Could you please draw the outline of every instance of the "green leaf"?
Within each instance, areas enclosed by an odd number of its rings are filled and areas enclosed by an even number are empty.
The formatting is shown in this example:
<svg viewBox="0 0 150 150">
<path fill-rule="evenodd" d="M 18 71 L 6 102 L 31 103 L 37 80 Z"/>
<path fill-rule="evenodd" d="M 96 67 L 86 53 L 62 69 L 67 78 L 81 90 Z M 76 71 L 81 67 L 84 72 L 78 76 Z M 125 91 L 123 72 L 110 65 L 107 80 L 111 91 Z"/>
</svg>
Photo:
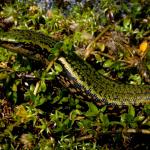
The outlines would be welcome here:
<svg viewBox="0 0 150 150">
<path fill-rule="evenodd" d="M 93 121 L 92 121 L 88 119 L 83 119 L 85 120 L 82 120 L 78 122 L 77 123 L 80 128 L 85 128 L 83 129 L 87 130 L 93 126 Z"/>
<path fill-rule="evenodd" d="M 101 108 L 100 111 L 100 112 L 104 113 L 102 112 L 106 112 L 105 111 L 107 107 L 108 106 L 105 106 Z"/>
<path fill-rule="evenodd" d="M 62 104 L 68 102 L 69 98 L 68 97 L 64 97 L 60 100 L 59 104 Z"/>
<path fill-rule="evenodd" d="M 61 65 L 59 64 L 55 64 L 55 69 L 56 73 L 59 73 L 63 71 L 61 70 L 63 70 Z"/>
<path fill-rule="evenodd" d="M 40 83 L 40 90 L 43 92 L 45 92 L 47 88 L 46 84 L 44 80 L 43 79 Z"/>
<path fill-rule="evenodd" d="M 13 84 L 12 89 L 12 91 L 16 92 L 17 90 L 17 85 L 15 84 Z"/>
<path fill-rule="evenodd" d="M 129 80 L 133 80 L 129 83 L 133 84 L 138 85 L 136 84 L 140 85 L 142 81 L 141 76 L 138 74 L 134 74 L 136 75 L 130 75 Z"/>
<path fill-rule="evenodd" d="M 131 22 L 130 18 L 126 18 L 123 20 L 123 24 L 125 28 L 129 28 L 127 27 L 129 26 Z"/>
<path fill-rule="evenodd" d="M 103 43 L 97 43 L 97 47 L 103 52 L 105 49 L 105 44 Z"/>
<path fill-rule="evenodd" d="M 47 101 L 47 99 L 43 97 L 41 98 L 36 101 L 35 100 L 36 106 L 40 106 L 41 105 L 45 102 Z"/>
<path fill-rule="evenodd" d="M 113 61 L 109 59 L 110 60 L 105 61 L 105 64 L 104 62 L 103 67 L 107 68 L 112 66 L 113 65 Z"/>
<path fill-rule="evenodd" d="M 73 110 L 70 114 L 70 118 L 72 122 L 72 125 L 76 119 L 77 116 L 83 114 L 79 111 L 81 110 L 75 109 L 77 110 Z"/>
<path fill-rule="evenodd" d="M 139 125 L 135 122 L 131 122 L 133 123 L 130 123 L 130 126 L 133 128 L 137 128 L 138 126 Z"/>
<path fill-rule="evenodd" d="M 96 107 L 97 106 L 90 102 L 87 102 L 89 109 L 85 114 L 87 116 L 96 116 L 99 112 L 98 108 Z"/>
<path fill-rule="evenodd" d="M 144 112 L 148 115 L 150 115 L 150 104 L 146 104 L 148 105 L 145 105 L 143 111 L 144 109 Z"/>
<path fill-rule="evenodd" d="M 142 115 L 135 117 L 134 121 L 138 122 L 142 121 L 145 117 L 146 116 L 140 116 Z"/>
<path fill-rule="evenodd" d="M 109 125 L 109 120 L 107 114 L 100 113 L 100 119 L 104 126 L 105 127 L 107 128 Z"/>
<path fill-rule="evenodd" d="M 0 73 L 0 80 L 1 80 L 5 79 L 9 77 L 8 73 Z"/>
<path fill-rule="evenodd" d="M 133 122 L 133 117 L 131 115 L 124 113 L 126 114 L 122 114 L 121 117 L 121 122 L 124 123 L 129 124 Z"/>
<path fill-rule="evenodd" d="M 131 104 L 128 108 L 128 114 L 132 117 L 134 118 L 135 116 L 135 109 Z"/>
<path fill-rule="evenodd" d="M 128 126 L 130 123 L 131 126 L 136 122 L 132 122 L 134 121 L 135 114 L 135 110 L 133 106 L 132 105 L 128 107 L 128 113 L 125 113 L 121 115 L 121 121 L 122 123 L 126 123 Z"/>
<path fill-rule="evenodd" d="M 33 92 L 35 88 L 35 87 L 32 83 L 30 86 L 30 91 Z"/>
<path fill-rule="evenodd" d="M 121 121 L 122 123 L 126 123 L 127 118 L 127 114 L 125 113 L 121 115 Z"/>
</svg>

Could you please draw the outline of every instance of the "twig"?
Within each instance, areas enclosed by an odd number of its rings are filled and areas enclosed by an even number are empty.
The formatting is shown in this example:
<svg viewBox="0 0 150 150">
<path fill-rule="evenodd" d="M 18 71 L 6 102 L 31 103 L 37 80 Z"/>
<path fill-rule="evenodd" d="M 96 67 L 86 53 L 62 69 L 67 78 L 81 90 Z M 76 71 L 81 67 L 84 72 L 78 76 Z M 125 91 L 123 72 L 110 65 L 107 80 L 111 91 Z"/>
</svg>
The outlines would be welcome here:
<svg viewBox="0 0 150 150">
<path fill-rule="evenodd" d="M 90 134 L 90 135 L 83 136 L 77 139 L 77 141 L 80 141 L 93 139 L 93 135 Z"/>
<path fill-rule="evenodd" d="M 112 134 L 110 135 L 115 134 L 113 135 L 118 134 L 122 134 L 120 133 L 129 134 L 136 134 L 140 133 L 143 134 L 150 135 L 150 130 L 146 129 L 134 129 L 130 128 L 128 129 L 119 130 L 113 131 L 100 131 L 99 134 L 101 135 Z M 91 134 L 87 135 L 86 135 L 76 139 L 78 140 L 76 141 L 81 141 L 93 139 L 95 137 Z"/>
<path fill-rule="evenodd" d="M 58 57 L 55 58 L 51 61 L 49 63 L 46 69 L 46 72 L 48 72 L 51 68 Z"/>
<path fill-rule="evenodd" d="M 33 94 L 36 96 L 37 93 L 40 86 L 40 82 L 39 80 L 36 84 Z"/>
<path fill-rule="evenodd" d="M 91 51 L 92 50 L 89 50 L 94 43 L 108 30 L 111 26 L 112 25 L 108 25 L 95 39 L 88 45 L 85 51 L 86 51 L 85 55 L 85 59 L 86 59 Z"/>
<path fill-rule="evenodd" d="M 96 38 L 87 46 L 86 50 L 90 48 L 102 35 L 112 26 L 108 25 Z"/>
<path fill-rule="evenodd" d="M 114 57 L 110 55 L 99 51 L 100 52 L 96 52 L 96 54 L 100 54 L 100 55 L 104 56 L 113 60 L 115 60 L 115 58 Z"/>
<path fill-rule="evenodd" d="M 150 134 L 150 130 L 146 129 L 135 129 L 129 128 L 131 129 L 124 129 L 123 131 L 124 133 L 128 133 L 132 134 L 130 133 L 137 134 L 137 133 L 148 134 L 149 135 Z"/>
</svg>

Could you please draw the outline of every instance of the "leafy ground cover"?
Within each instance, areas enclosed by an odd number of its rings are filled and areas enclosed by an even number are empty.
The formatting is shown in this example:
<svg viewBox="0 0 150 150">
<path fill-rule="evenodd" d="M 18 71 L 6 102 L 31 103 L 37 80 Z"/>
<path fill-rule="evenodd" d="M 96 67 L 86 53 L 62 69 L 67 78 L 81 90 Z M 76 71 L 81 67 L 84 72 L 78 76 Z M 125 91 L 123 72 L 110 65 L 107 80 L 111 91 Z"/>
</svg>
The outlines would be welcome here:
<svg viewBox="0 0 150 150">
<path fill-rule="evenodd" d="M 0 47 L 0 141 L 0 149 L 84 149 L 94 149 L 149 149 L 150 127 L 150 105 L 140 106 L 119 106 L 97 106 L 91 102 L 81 100 L 73 95 L 66 89 L 59 84 L 56 77 L 62 71 L 60 64 L 54 63 L 53 68 L 47 72 L 46 67 L 34 61 L 6 50 Z M 83 5 L 76 5 L 67 10 L 63 10 L 64 7 L 68 9 L 69 3 L 60 8 L 55 8 L 47 10 L 42 9 L 32 1 L 22 2 L 17 1 L 12 4 L 6 5 L 1 7 L 0 18 L 0 26 L 5 30 L 9 30 L 9 28 L 25 29 L 34 30 L 42 33 L 64 42 L 63 47 L 64 50 L 72 50 L 74 46 L 75 51 L 85 59 L 102 74 L 108 77 L 121 82 L 139 85 L 149 83 L 150 56 L 149 51 L 149 36 L 150 26 L 149 7 L 147 1 L 134 1 L 132 2 L 105 0 L 95 3 L 98 5 L 93 7 L 89 1 Z M 11 22 L 4 27 L 3 22 Z M 54 53 L 58 53 L 57 49 L 54 48 Z"/>
</svg>

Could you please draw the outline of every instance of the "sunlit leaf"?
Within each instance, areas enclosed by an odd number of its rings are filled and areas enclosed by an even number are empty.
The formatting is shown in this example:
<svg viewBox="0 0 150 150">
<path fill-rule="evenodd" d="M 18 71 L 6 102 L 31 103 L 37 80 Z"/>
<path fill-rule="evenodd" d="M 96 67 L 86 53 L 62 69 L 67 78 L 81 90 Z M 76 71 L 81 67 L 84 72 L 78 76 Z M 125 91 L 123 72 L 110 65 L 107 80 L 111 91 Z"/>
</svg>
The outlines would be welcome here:
<svg viewBox="0 0 150 150">
<path fill-rule="evenodd" d="M 105 64 L 104 62 L 103 67 L 107 68 L 112 66 L 114 62 L 110 59 L 109 58 L 106 62 L 105 60 Z"/>
<path fill-rule="evenodd" d="M 104 128 L 105 128 L 109 126 L 109 120 L 107 114 L 100 113 L 100 119 L 103 124 Z"/>
<path fill-rule="evenodd" d="M 135 117 L 134 121 L 142 121 L 145 117 L 140 115 L 136 117 Z"/>
<path fill-rule="evenodd" d="M 43 79 L 40 83 L 40 90 L 43 92 L 45 92 L 47 88 L 46 84 L 44 80 Z"/>
<path fill-rule="evenodd" d="M 135 116 L 135 109 L 131 104 L 128 108 L 128 114 L 133 117 Z"/>
<path fill-rule="evenodd" d="M 139 52 L 142 56 L 144 54 L 148 47 L 148 43 L 145 39 L 139 46 Z"/>
<path fill-rule="evenodd" d="M 96 116 L 99 112 L 98 107 L 97 109 L 96 105 L 92 104 L 94 103 L 87 102 L 89 109 L 85 114 L 87 116 Z"/>
</svg>

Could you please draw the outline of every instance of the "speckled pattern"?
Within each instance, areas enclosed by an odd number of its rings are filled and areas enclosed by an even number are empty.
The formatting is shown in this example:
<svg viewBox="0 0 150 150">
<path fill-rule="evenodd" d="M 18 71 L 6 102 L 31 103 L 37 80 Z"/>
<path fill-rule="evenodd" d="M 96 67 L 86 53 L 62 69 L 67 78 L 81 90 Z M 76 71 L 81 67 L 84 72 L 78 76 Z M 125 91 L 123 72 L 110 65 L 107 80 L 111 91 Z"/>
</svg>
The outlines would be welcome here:
<svg viewBox="0 0 150 150">
<path fill-rule="evenodd" d="M 99 73 L 89 64 L 78 56 L 73 52 L 69 54 L 63 54 L 58 58 L 57 62 L 61 64 L 63 68 L 63 72 L 58 76 L 58 78 L 61 84 L 69 89 L 73 93 L 80 95 L 81 98 L 86 99 L 104 104 L 127 105 L 131 104 L 136 105 L 141 104 L 150 103 L 150 85 L 139 85 L 141 86 L 123 84 L 109 79 L 105 77 Z M 18 52 L 23 54 L 25 50 L 29 58 L 32 53 L 33 58 L 36 53 L 40 53 L 40 57 L 47 59 L 51 51 L 51 49 L 58 41 L 55 40 L 41 33 L 37 33 L 33 31 L 25 30 L 11 30 L 13 31 L 1 32 L 0 35 L 0 46 L 3 47 L 8 48 L 15 52 L 22 48 L 23 50 Z"/>
<path fill-rule="evenodd" d="M 67 74 L 63 75 L 70 79 L 67 81 L 70 81 L 70 86 L 65 86 L 68 88 L 75 88 L 74 92 L 78 91 L 77 89 L 81 90 L 82 92 L 83 97 L 93 100 L 97 101 L 95 102 L 101 101 L 102 103 L 122 105 L 134 104 L 145 103 L 150 103 L 150 86 L 148 85 L 139 85 L 141 86 L 123 84 L 115 81 L 113 81 L 105 77 L 99 73 L 93 68 L 87 62 L 83 60 L 78 56 L 76 54 L 72 53 L 73 54 L 66 55 L 65 57 L 61 57 L 57 60 L 62 64 L 66 73 Z M 67 83 L 65 80 L 64 84 Z"/>
</svg>

